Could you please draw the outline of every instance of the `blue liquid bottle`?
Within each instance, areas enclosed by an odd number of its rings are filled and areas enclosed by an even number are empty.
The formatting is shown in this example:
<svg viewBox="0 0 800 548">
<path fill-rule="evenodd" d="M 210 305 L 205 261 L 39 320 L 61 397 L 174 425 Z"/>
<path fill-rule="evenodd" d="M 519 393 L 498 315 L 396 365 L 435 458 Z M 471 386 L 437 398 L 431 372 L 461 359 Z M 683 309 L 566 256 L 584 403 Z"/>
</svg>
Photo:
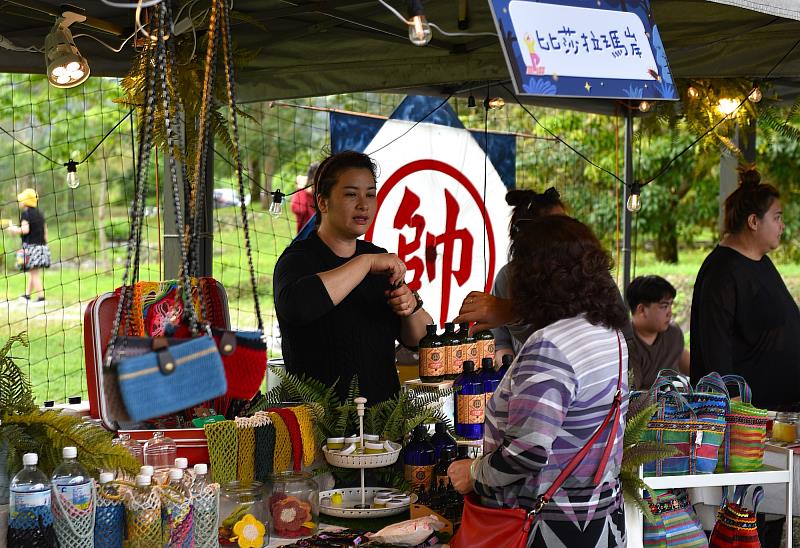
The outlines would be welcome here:
<svg viewBox="0 0 800 548">
<path fill-rule="evenodd" d="M 24 468 L 13 477 L 10 486 L 10 499 L 7 541 L 9 548 L 55 548 L 57 545 L 51 508 L 51 493 L 49 479 L 37 468 L 38 460 L 38 455 L 34 453 L 23 454 L 23 462 Z"/>
<path fill-rule="evenodd" d="M 412 485 L 412 491 L 418 491 L 420 488 L 426 492 L 430 490 L 433 477 L 433 470 L 436 463 L 435 449 L 429 438 L 426 426 L 422 424 L 414 428 L 411 439 L 404 449 L 404 471 L 405 479 Z"/>
<path fill-rule="evenodd" d="M 469 360 L 463 362 L 463 373 L 456 378 L 453 386 L 456 391 L 454 395 L 455 405 L 455 431 L 457 435 L 467 439 L 483 439 L 485 392 L 483 379 L 480 374 L 475 372 L 475 363 Z"/>
<path fill-rule="evenodd" d="M 457 449 L 457 445 L 456 441 L 449 432 L 446 424 L 442 422 L 437 422 L 435 425 L 435 432 L 431 438 L 431 442 L 434 447 L 436 460 L 439 460 L 444 449 L 449 448 L 453 450 L 454 456 Z"/>
<path fill-rule="evenodd" d="M 504 377 L 507 372 L 510 368 L 513 361 L 513 356 L 509 354 L 504 354 L 502 358 L 501 366 L 498 372 L 501 378 Z"/>
<path fill-rule="evenodd" d="M 502 377 L 500 373 L 494 369 L 494 362 L 492 358 L 486 357 L 482 359 L 481 372 L 481 376 L 484 382 L 485 400 L 487 405 L 502 379 Z"/>
</svg>

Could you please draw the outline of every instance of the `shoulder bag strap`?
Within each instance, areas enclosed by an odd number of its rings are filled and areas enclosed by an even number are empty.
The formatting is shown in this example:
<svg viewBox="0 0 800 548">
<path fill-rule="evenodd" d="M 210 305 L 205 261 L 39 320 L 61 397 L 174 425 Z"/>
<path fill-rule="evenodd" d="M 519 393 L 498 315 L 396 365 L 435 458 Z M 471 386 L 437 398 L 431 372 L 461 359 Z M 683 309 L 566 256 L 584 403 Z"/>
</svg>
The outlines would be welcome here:
<svg viewBox="0 0 800 548">
<path fill-rule="evenodd" d="M 611 422 L 611 431 L 593 480 L 594 484 L 598 484 L 608 461 L 611 450 L 615 442 L 617 432 L 619 428 L 619 417 L 621 412 L 622 392 L 622 376 L 623 372 L 621 338 L 618 330 L 617 334 L 619 354 L 619 365 L 617 385 L 610 410 L 602 423 L 580 451 L 570 460 L 545 493 L 538 498 L 534 507 L 528 514 L 533 515 L 538 514 L 564 482 L 585 457 Z"/>
</svg>

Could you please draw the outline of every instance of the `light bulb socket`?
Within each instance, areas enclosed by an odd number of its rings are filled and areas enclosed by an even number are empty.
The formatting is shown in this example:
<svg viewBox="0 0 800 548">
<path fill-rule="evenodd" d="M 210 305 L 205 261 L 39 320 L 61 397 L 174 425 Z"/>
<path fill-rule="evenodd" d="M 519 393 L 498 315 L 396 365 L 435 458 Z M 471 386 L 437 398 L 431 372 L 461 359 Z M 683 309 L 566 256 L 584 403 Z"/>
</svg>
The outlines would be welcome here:
<svg viewBox="0 0 800 548">
<path fill-rule="evenodd" d="M 75 173 L 77 172 L 77 168 L 78 162 L 74 161 L 75 160 L 71 160 L 63 164 L 67 168 L 67 172 L 70 173 Z"/>
<path fill-rule="evenodd" d="M 469 95 L 467 105 L 468 108 L 476 108 L 476 101 L 474 95 Z"/>
<path fill-rule="evenodd" d="M 635 182 L 631 184 L 630 189 L 630 194 L 633 195 L 640 195 L 641 193 L 641 183 L 637 182 Z"/>
<path fill-rule="evenodd" d="M 282 190 L 278 189 L 272 192 L 272 203 L 275 204 L 281 204 L 283 200 L 284 194 L 280 191 Z"/>
<path fill-rule="evenodd" d="M 425 15 L 423 7 L 421 0 L 408 0 L 408 15 L 410 19 L 416 16 L 423 16 Z"/>
</svg>

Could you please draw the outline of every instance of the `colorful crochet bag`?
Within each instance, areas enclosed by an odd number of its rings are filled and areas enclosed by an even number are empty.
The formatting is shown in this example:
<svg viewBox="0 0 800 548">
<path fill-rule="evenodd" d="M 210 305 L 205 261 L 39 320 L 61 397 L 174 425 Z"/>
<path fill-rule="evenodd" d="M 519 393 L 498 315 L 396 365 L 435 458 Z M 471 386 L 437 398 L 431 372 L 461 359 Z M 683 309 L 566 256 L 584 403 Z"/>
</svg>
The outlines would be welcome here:
<svg viewBox="0 0 800 548">
<path fill-rule="evenodd" d="M 753 492 L 753 510 L 746 508 L 742 505 L 748 486 L 738 486 L 734 493 L 733 501 L 727 501 L 727 487 L 723 492 L 723 504 L 718 513 L 717 520 L 711 535 L 709 543 L 710 548 L 761 548 L 756 523 L 756 515 L 757 509 L 764 495 L 763 488 L 759 486 Z"/>
<path fill-rule="evenodd" d="M 656 491 L 656 499 L 651 499 L 645 495 L 646 500 L 655 519 L 651 521 L 645 520 L 643 526 L 643 547 L 648 548 L 708 548 L 708 542 L 702 527 L 692 507 L 689 503 L 686 489 L 679 490 Z"/>
<path fill-rule="evenodd" d="M 634 392 L 631 396 L 632 401 L 644 397 L 657 404 L 657 409 L 650 421 L 643 437 L 643 441 L 653 441 L 675 447 L 679 451 L 676 456 L 659 459 L 646 464 L 644 468 L 644 476 L 659 476 L 701 474 L 709 474 L 714 472 L 717 462 L 719 447 L 722 444 L 725 432 L 725 397 L 716 394 L 689 392 L 680 392 L 668 378 L 659 378 L 649 392 Z"/>
</svg>

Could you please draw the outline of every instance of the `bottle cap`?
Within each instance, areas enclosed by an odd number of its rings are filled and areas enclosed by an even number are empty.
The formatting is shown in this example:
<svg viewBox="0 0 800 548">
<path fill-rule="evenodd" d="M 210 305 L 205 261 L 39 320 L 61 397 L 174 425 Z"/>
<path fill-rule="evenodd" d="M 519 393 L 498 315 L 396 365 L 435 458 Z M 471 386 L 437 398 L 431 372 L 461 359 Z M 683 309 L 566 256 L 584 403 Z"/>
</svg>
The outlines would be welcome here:
<svg viewBox="0 0 800 548">
<path fill-rule="evenodd" d="M 169 471 L 169 477 L 170 481 L 177 481 L 182 479 L 183 477 L 183 470 L 179 468 L 171 468 Z"/>
<path fill-rule="evenodd" d="M 437 330 L 437 325 L 433 323 L 431 324 L 427 324 L 426 326 L 426 330 L 428 334 L 435 334 Z"/>
<path fill-rule="evenodd" d="M 475 368 L 475 363 L 471 360 L 465 360 L 463 363 L 463 372 L 467 373 L 470 372 L 474 372 Z"/>
<path fill-rule="evenodd" d="M 142 487 L 145 486 L 149 486 L 151 483 L 151 475 L 140 474 L 138 475 L 137 475 L 135 480 L 136 486 Z"/>
<path fill-rule="evenodd" d="M 510 366 L 513 361 L 513 356 L 509 354 L 506 354 L 502 356 L 502 365 L 505 367 Z"/>
<path fill-rule="evenodd" d="M 468 330 L 469 326 L 469 323 L 467 322 L 463 322 L 459 323 L 460 330 Z"/>
<path fill-rule="evenodd" d="M 455 327 L 455 324 L 451 322 L 446 322 L 445 325 L 445 330 L 453 331 Z"/>
<path fill-rule="evenodd" d="M 69 447 L 64 447 L 62 450 L 62 457 L 66 459 L 67 458 L 76 458 L 77 456 L 77 451 L 76 447 L 67 446 Z"/>
<path fill-rule="evenodd" d="M 179 457 L 177 458 L 176 458 L 174 463 L 176 468 L 183 469 L 187 469 L 188 467 L 188 459 L 183 457 Z"/>
<path fill-rule="evenodd" d="M 443 422 L 436 422 L 435 425 L 435 432 L 438 433 L 443 433 L 447 432 L 447 425 Z"/>
<path fill-rule="evenodd" d="M 154 467 L 149 465 L 142 465 L 140 469 L 140 474 L 152 476 L 154 473 Z"/>
<path fill-rule="evenodd" d="M 208 474 L 207 473 L 208 469 L 207 464 L 203 463 L 198 464 L 194 465 L 194 470 L 195 474 L 202 475 Z"/>
<path fill-rule="evenodd" d="M 494 360 L 490 357 L 483 357 L 481 361 L 481 367 L 484 369 L 493 369 L 494 367 Z"/>
<path fill-rule="evenodd" d="M 71 405 L 79 404 L 83 401 L 82 400 L 81 396 L 70 396 L 68 399 L 68 403 Z"/>
<path fill-rule="evenodd" d="M 428 432 L 427 427 L 425 424 L 420 424 L 415 427 L 413 431 L 414 435 L 427 435 Z"/>
<path fill-rule="evenodd" d="M 30 466 L 38 464 L 38 455 L 35 453 L 27 453 L 23 455 L 23 465 L 28 466 Z"/>
<path fill-rule="evenodd" d="M 110 472 L 101 472 L 99 476 L 99 482 L 100 484 L 104 484 L 114 480 L 114 473 Z"/>
</svg>

